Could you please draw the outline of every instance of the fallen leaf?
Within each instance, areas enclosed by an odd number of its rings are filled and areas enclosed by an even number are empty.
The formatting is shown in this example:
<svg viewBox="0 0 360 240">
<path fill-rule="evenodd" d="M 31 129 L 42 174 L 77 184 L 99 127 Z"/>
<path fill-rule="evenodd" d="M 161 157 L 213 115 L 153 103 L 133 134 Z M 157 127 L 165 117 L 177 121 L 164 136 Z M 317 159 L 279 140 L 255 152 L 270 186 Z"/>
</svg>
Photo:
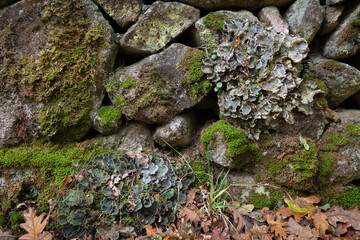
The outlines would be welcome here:
<svg viewBox="0 0 360 240">
<path fill-rule="evenodd" d="M 341 223 L 337 223 L 337 225 L 335 229 L 334 234 L 339 237 L 344 234 L 347 233 L 349 227 L 351 227 L 351 224 L 349 223 L 343 223 L 339 222 Z"/>
<path fill-rule="evenodd" d="M 136 236 L 136 234 L 133 227 L 123 225 L 122 223 L 114 223 L 110 225 L 101 223 L 96 227 L 96 231 L 99 233 L 100 237 L 101 240 L 103 239 L 106 240 L 110 239 L 111 240 L 115 240 L 119 239 L 120 235 L 121 234 L 127 237 Z"/>
<path fill-rule="evenodd" d="M 287 235 L 284 228 L 282 227 L 287 223 L 276 222 L 276 221 L 271 224 L 271 232 L 274 232 L 274 235 L 280 237 L 281 239 L 285 239 Z"/>
<path fill-rule="evenodd" d="M 296 239 L 297 240 L 315 240 L 317 239 L 313 234 L 309 226 L 305 226 L 307 227 L 304 227 L 300 230 L 298 235 Z"/>
<path fill-rule="evenodd" d="M 191 206 L 189 207 L 185 207 L 179 210 L 179 216 L 180 220 L 182 217 L 184 220 L 184 222 L 189 221 L 190 221 L 196 228 L 200 220 L 200 218 L 197 212 L 198 210 L 195 206 Z"/>
<path fill-rule="evenodd" d="M 279 210 L 278 208 L 277 214 L 282 215 L 282 218 L 286 219 L 287 218 L 291 216 L 293 216 L 296 221 L 299 222 L 303 216 L 307 215 L 309 213 L 305 212 L 300 212 L 292 211 L 291 209 L 287 208 L 280 208 Z"/>
<path fill-rule="evenodd" d="M 148 226 L 147 224 L 145 228 L 146 232 L 146 235 L 149 236 L 160 236 L 164 235 L 164 234 L 161 229 L 157 228 L 153 228 L 152 226 L 148 224 Z"/>
<path fill-rule="evenodd" d="M 291 234 L 298 235 L 300 231 L 303 227 L 299 224 L 291 217 L 291 219 L 290 217 L 287 223 L 284 227 L 286 231 L 287 232 Z"/>
<path fill-rule="evenodd" d="M 236 225 L 236 230 L 240 233 L 245 225 L 245 221 L 242 215 L 242 211 L 235 207 L 229 207 L 228 210 L 232 213 L 234 222 Z"/>
<path fill-rule="evenodd" d="M 189 206 L 189 205 L 193 204 L 194 200 L 196 195 L 197 189 L 193 188 L 193 189 L 187 191 L 187 194 L 185 206 Z"/>
<path fill-rule="evenodd" d="M 268 226 L 262 225 L 264 226 L 258 226 L 256 223 L 253 228 L 250 229 L 251 233 L 252 233 L 260 238 L 260 240 L 270 240 L 272 239 L 271 235 L 268 234 Z"/>
<path fill-rule="evenodd" d="M 317 211 L 312 217 L 313 223 L 316 229 L 319 233 L 321 235 L 325 235 L 326 230 L 330 229 L 329 228 L 329 224 L 327 220 L 328 217 L 323 213 L 321 211 Z"/>
<path fill-rule="evenodd" d="M 14 240 L 18 237 L 12 235 L 10 231 L 5 229 L 3 229 L 0 225 L 0 240 Z"/>
<path fill-rule="evenodd" d="M 344 210 L 341 206 L 336 206 L 332 208 L 325 213 L 327 215 L 329 223 L 336 228 L 338 222 L 346 223 L 350 223 L 352 227 L 356 230 L 360 231 L 360 212 L 357 206 L 357 205 L 352 208 L 348 210 Z"/>
<path fill-rule="evenodd" d="M 19 238 L 21 240 L 49 240 L 53 239 L 51 233 L 47 232 L 43 232 L 43 231 L 47 224 L 50 215 L 48 215 L 43 221 L 43 219 L 46 214 L 44 213 L 43 212 L 40 216 L 36 217 L 36 212 L 33 208 L 29 208 L 28 212 L 27 212 L 23 214 L 25 221 L 25 223 L 20 224 L 20 227 L 26 230 L 29 233 L 24 235 Z"/>
<path fill-rule="evenodd" d="M 210 240 L 226 240 L 226 237 L 224 236 L 222 236 L 222 229 L 218 228 L 214 230 L 211 236 Z"/>
<path fill-rule="evenodd" d="M 66 193 L 66 189 L 69 183 L 71 183 L 73 179 L 72 178 L 71 176 L 67 176 L 63 179 L 62 184 L 60 190 L 60 195 L 64 195 Z"/>
</svg>

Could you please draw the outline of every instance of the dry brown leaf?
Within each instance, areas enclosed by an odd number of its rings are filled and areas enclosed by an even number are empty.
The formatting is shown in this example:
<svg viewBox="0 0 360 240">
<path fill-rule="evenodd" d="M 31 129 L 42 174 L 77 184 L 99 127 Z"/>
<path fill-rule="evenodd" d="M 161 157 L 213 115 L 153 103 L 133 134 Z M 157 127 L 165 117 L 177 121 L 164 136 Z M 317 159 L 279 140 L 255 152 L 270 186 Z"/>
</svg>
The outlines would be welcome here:
<svg viewBox="0 0 360 240">
<path fill-rule="evenodd" d="M 73 179 L 72 178 L 71 176 L 68 176 L 64 178 L 62 182 L 62 184 L 60 190 L 60 194 L 63 195 L 66 193 L 66 189 L 69 183 L 71 183 Z"/>
<path fill-rule="evenodd" d="M 287 224 L 285 223 L 283 223 L 274 221 L 271 225 L 271 232 L 274 232 L 274 235 L 280 237 L 281 239 L 285 239 L 287 235 L 284 228 L 282 227 Z"/>
<path fill-rule="evenodd" d="M 327 218 L 328 218 L 325 214 L 320 211 L 318 211 L 312 216 L 313 223 L 316 229 L 319 233 L 321 235 L 325 235 L 326 230 L 328 230 L 330 225 L 328 223 Z"/>
<path fill-rule="evenodd" d="M 24 235 L 19 238 L 21 240 L 49 240 L 53 239 L 51 233 L 47 232 L 43 232 L 43 231 L 47 224 L 50 215 L 48 215 L 43 221 L 43 219 L 46 214 L 44 213 L 37 217 L 36 212 L 33 208 L 29 208 L 27 212 L 23 214 L 25 221 L 25 223 L 20 224 L 20 227 L 26 230 L 29 233 Z"/>
<path fill-rule="evenodd" d="M 305 226 L 307 227 L 304 227 L 300 230 L 297 238 L 295 239 L 298 240 L 315 240 L 317 239 L 313 234 L 310 228 L 308 227 L 310 226 Z"/>
<path fill-rule="evenodd" d="M 291 216 L 293 216 L 295 220 L 295 221 L 299 222 L 303 216 L 307 215 L 309 213 L 307 212 L 297 212 L 290 210 L 292 209 L 286 208 L 281 208 L 277 210 L 277 214 L 279 214 L 283 216 L 281 217 L 285 219 Z"/>
<path fill-rule="evenodd" d="M 337 222 L 337 225 L 335 229 L 334 234 L 335 235 L 339 237 L 344 234 L 347 233 L 349 227 L 351 227 L 351 224 L 349 223 L 343 223 L 339 222 L 338 224 Z"/>
<path fill-rule="evenodd" d="M 226 240 L 226 237 L 221 235 L 225 235 L 222 233 L 222 229 L 218 228 L 214 230 L 211 236 L 210 240 Z"/>
<path fill-rule="evenodd" d="M 352 227 L 356 230 L 360 231 L 360 212 L 357 206 L 355 206 L 352 208 L 348 210 L 344 210 L 343 208 L 339 206 L 335 206 L 329 210 L 325 213 L 327 215 L 329 223 L 336 228 L 338 222 L 346 223 L 350 223 Z"/>
<path fill-rule="evenodd" d="M 299 235 L 299 232 L 303 227 L 299 224 L 291 217 L 291 219 L 290 217 L 287 223 L 284 227 L 285 227 L 286 231 L 287 232 L 294 235 Z"/>
<path fill-rule="evenodd" d="M 0 225 L 0 240 L 14 240 L 18 237 L 12 235 L 10 231 L 5 229 L 3 229 Z"/>
<path fill-rule="evenodd" d="M 193 204 L 194 200 L 196 195 L 197 189 L 193 188 L 193 189 L 187 191 L 187 194 L 185 206 L 191 206 L 189 205 Z"/>
<path fill-rule="evenodd" d="M 133 227 L 123 225 L 120 221 L 120 223 L 114 223 L 110 225 L 101 223 L 96 228 L 96 230 L 99 234 L 100 235 L 100 239 L 104 239 L 108 240 L 108 239 L 112 240 L 116 240 L 119 239 L 120 234 L 127 237 L 136 236 L 136 234 Z"/>
<path fill-rule="evenodd" d="M 195 227 L 197 227 L 199 220 L 200 222 L 200 218 L 199 214 L 197 214 L 198 209 L 193 205 L 194 206 L 186 207 L 185 207 L 179 210 L 179 217 L 180 219 L 183 218 L 185 222 L 189 220 Z"/>
<path fill-rule="evenodd" d="M 244 214 L 244 210 L 241 210 L 235 207 L 229 207 L 228 210 L 232 213 L 234 222 L 235 222 L 236 226 L 236 230 L 240 233 L 245 225 L 245 220 L 242 214 L 243 212 Z"/>
<path fill-rule="evenodd" d="M 250 229 L 251 233 L 252 233 L 260 238 L 260 240 L 270 240 L 272 239 L 271 235 L 268 234 L 268 227 L 263 225 L 264 226 L 258 226 L 256 223 L 253 228 Z"/>
<path fill-rule="evenodd" d="M 161 229 L 157 228 L 153 228 L 152 226 L 148 224 L 149 225 L 146 225 L 145 229 L 146 231 L 146 235 L 149 236 L 163 236 L 164 234 Z"/>
<path fill-rule="evenodd" d="M 315 203 L 319 203 L 321 200 L 321 199 L 315 196 L 309 196 L 311 197 L 303 198 L 298 198 L 293 201 L 294 205 L 295 204 L 301 208 L 307 208 L 314 205 Z"/>
</svg>

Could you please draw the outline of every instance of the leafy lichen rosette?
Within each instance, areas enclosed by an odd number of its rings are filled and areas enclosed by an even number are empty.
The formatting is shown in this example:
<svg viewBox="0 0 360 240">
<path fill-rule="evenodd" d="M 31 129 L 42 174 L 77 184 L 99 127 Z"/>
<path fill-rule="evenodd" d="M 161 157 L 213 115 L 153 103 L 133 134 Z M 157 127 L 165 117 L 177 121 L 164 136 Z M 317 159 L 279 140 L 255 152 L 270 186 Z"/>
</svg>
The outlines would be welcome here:
<svg viewBox="0 0 360 240">
<path fill-rule="evenodd" d="M 186 200 L 186 190 L 194 180 L 194 174 L 189 173 L 189 169 L 185 166 L 174 167 L 168 161 L 161 158 L 137 154 L 136 157 L 127 155 L 119 156 L 115 154 L 105 154 L 95 157 L 75 178 L 75 183 L 72 188 L 67 190 L 60 205 L 58 210 L 59 222 L 62 225 L 64 236 L 69 239 L 76 238 L 83 238 L 87 235 L 95 233 L 96 227 L 102 224 L 110 225 L 116 223 L 120 223 L 127 227 L 128 230 L 134 234 L 139 233 L 146 225 L 155 223 L 159 226 L 164 226 L 168 225 L 174 221 L 176 212 Z"/>
<path fill-rule="evenodd" d="M 242 126 L 246 128 L 251 135 L 257 139 L 261 131 L 265 129 L 270 120 L 280 117 L 284 118 L 287 123 L 294 124 L 294 109 L 307 115 L 313 114 L 314 95 L 324 92 L 316 89 L 316 83 L 304 83 L 299 76 L 301 69 L 301 61 L 308 55 L 308 45 L 305 39 L 275 31 L 272 27 L 268 27 L 261 23 L 256 22 L 232 20 L 225 23 L 222 28 L 222 39 L 215 49 L 212 49 L 202 67 L 202 71 L 206 74 L 208 79 L 214 82 L 216 86 L 220 86 L 218 105 L 219 105 L 221 117 L 239 120 Z"/>
</svg>

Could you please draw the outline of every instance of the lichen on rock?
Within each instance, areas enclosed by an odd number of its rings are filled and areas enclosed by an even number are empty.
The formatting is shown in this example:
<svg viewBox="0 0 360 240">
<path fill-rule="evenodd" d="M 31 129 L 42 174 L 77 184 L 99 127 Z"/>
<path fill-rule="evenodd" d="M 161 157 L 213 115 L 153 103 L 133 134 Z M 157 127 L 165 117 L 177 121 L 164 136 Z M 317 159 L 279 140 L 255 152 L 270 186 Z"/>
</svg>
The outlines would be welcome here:
<svg viewBox="0 0 360 240">
<path fill-rule="evenodd" d="M 216 48 L 204 62 L 202 69 L 208 79 L 217 84 L 223 85 L 219 92 L 219 103 L 221 117 L 235 119 L 256 138 L 271 119 L 283 118 L 287 123 L 294 124 L 293 111 L 297 110 L 306 115 L 313 114 L 314 95 L 324 92 L 309 84 L 302 84 L 302 79 L 298 77 L 300 72 L 300 63 L 306 56 L 308 52 L 308 46 L 306 40 L 300 37 L 284 34 L 262 24 L 248 21 L 227 21 L 223 27 L 223 38 Z"/>
</svg>

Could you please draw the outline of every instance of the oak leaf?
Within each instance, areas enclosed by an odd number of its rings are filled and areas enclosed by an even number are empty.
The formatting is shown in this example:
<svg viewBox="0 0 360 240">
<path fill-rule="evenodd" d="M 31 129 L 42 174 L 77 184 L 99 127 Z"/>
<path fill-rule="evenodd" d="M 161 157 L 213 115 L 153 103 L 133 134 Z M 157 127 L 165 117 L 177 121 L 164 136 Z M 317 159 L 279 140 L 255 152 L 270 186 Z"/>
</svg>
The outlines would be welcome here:
<svg viewBox="0 0 360 240">
<path fill-rule="evenodd" d="M 146 232 L 146 235 L 149 236 L 159 236 L 164 235 L 164 234 L 161 229 L 157 228 L 153 228 L 152 226 L 148 224 L 148 226 L 147 224 L 145 228 Z"/>
<path fill-rule="evenodd" d="M 327 220 L 328 217 L 323 213 L 320 211 L 319 211 L 315 213 L 312 218 L 313 222 L 314 225 L 316 229 L 319 233 L 320 235 L 324 235 L 326 231 L 327 230 L 328 230 L 330 225 L 329 224 Z"/>
<path fill-rule="evenodd" d="M 258 226 L 256 223 L 253 228 L 250 229 L 251 233 L 252 233 L 260 238 L 260 240 L 271 240 L 272 238 L 272 236 L 268 234 L 268 227 L 264 225 L 262 226 Z"/>
<path fill-rule="evenodd" d="M 189 220 L 194 226 L 197 226 L 199 221 L 200 221 L 200 217 L 197 211 L 198 211 L 196 207 L 196 206 L 192 205 L 194 206 L 186 207 L 185 207 L 179 210 L 179 217 L 180 219 L 183 218 L 185 222 Z"/>
<path fill-rule="evenodd" d="M 338 222 L 346 223 L 350 223 L 353 228 L 358 231 L 360 230 L 360 212 L 357 206 L 357 205 L 352 208 L 345 211 L 342 207 L 336 206 L 327 211 L 326 214 L 328 218 L 328 222 L 333 226 L 336 227 Z"/>
<path fill-rule="evenodd" d="M 37 217 L 36 212 L 33 208 L 29 208 L 28 212 L 27 212 L 23 214 L 25 221 L 25 223 L 20 224 L 20 227 L 26 230 L 28 233 L 24 235 L 19 238 L 21 240 L 49 240 L 53 239 L 51 233 L 47 232 L 43 232 L 43 231 L 47 224 L 50 216 L 49 214 L 45 219 L 43 219 L 46 214 L 44 213 Z"/>
<path fill-rule="evenodd" d="M 287 223 L 284 227 L 285 227 L 286 231 L 287 232 L 294 235 L 299 235 L 299 233 L 303 227 L 299 224 L 291 217 L 291 219 L 290 217 Z"/>
</svg>

